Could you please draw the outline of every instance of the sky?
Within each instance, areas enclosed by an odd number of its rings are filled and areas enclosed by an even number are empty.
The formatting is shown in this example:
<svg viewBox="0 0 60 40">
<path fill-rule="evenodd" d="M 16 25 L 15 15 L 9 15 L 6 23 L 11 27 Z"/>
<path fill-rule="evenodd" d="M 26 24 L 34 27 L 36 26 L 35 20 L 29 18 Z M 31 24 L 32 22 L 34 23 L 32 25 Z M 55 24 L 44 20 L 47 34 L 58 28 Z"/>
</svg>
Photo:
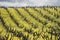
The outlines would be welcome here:
<svg viewBox="0 0 60 40">
<path fill-rule="evenodd" d="M 27 6 L 34 7 L 37 6 L 35 7 L 42 6 L 60 6 L 60 0 L 0 0 L 0 6 L 11 7 L 26 7 Z"/>
</svg>

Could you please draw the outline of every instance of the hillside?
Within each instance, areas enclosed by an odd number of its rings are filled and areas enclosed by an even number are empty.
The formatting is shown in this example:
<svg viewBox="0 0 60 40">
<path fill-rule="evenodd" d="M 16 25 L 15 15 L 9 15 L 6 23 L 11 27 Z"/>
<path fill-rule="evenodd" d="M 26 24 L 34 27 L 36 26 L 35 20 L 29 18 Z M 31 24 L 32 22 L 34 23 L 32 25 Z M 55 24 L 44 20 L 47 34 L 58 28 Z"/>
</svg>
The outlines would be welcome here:
<svg viewBox="0 0 60 40">
<path fill-rule="evenodd" d="M 23 7 L 19 8 L 2 8 L 1 6 L 0 11 L 0 40 L 60 40 L 60 7 L 37 7 L 39 8 L 35 7 L 37 8 L 30 7 L 24 8 Z"/>
</svg>

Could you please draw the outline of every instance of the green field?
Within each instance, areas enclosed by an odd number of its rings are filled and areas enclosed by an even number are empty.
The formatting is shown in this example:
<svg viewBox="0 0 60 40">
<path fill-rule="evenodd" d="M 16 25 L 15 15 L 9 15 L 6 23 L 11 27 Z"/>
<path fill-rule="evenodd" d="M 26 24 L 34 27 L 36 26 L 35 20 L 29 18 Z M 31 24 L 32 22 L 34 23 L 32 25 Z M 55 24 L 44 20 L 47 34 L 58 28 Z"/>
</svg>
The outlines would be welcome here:
<svg viewBox="0 0 60 40">
<path fill-rule="evenodd" d="M 24 8 L 23 7 L 19 8 L 2 8 L 1 6 L 0 11 L 0 40 L 60 40 L 60 7 L 37 7 L 39 8 L 35 7 L 37 8 L 30 7 Z"/>
</svg>

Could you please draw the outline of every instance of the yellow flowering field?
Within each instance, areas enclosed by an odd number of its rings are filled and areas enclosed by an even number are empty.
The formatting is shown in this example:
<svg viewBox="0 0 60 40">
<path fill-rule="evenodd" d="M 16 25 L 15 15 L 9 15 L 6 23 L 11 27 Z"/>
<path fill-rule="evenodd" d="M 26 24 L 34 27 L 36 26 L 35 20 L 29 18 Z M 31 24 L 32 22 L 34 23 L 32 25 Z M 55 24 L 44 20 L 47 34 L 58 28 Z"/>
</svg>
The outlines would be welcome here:
<svg viewBox="0 0 60 40">
<path fill-rule="evenodd" d="M 8 8 L 0 7 L 0 40 L 60 40 L 60 7 L 29 7 L 23 8 L 25 7 L 15 8 L 11 8 L 13 7 Z"/>
</svg>

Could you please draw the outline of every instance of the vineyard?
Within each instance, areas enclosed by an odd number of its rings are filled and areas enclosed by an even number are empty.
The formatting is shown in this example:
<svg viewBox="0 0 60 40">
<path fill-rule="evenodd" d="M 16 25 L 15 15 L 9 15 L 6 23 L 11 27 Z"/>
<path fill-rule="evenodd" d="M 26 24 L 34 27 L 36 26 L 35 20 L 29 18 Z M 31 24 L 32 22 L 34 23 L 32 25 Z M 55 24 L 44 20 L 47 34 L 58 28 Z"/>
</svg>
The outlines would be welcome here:
<svg viewBox="0 0 60 40">
<path fill-rule="evenodd" d="M 60 40 L 60 7 L 37 7 L 39 8 L 35 7 L 37 8 L 30 7 L 24 8 L 25 7 L 17 8 L 4 8 L 0 7 L 0 40 Z"/>
</svg>

